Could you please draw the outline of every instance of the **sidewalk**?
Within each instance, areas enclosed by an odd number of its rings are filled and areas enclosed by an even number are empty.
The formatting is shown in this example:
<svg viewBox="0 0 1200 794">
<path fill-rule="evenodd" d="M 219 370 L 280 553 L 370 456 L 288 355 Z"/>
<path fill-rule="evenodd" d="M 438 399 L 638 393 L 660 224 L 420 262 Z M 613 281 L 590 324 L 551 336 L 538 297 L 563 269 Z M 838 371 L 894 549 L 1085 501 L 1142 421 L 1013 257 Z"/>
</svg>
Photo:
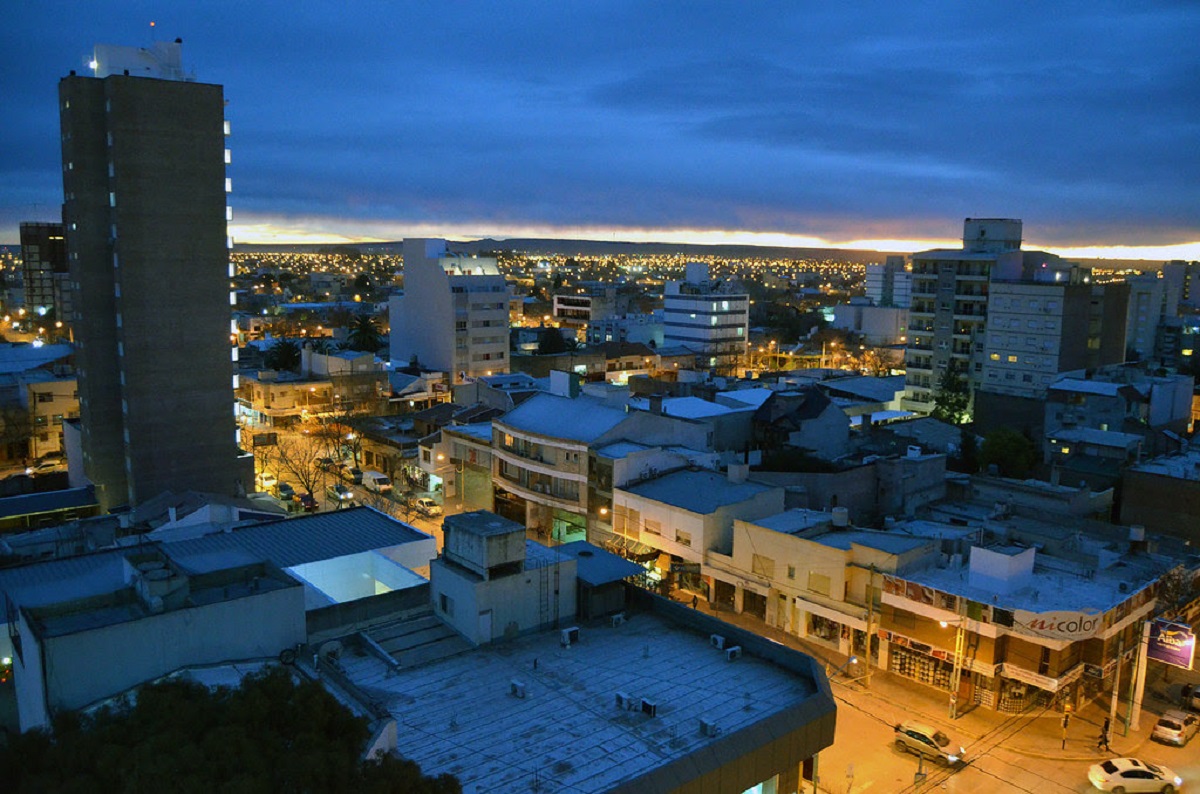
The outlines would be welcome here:
<svg viewBox="0 0 1200 794">
<path fill-rule="evenodd" d="M 1111 705 L 1107 697 L 1092 701 L 1071 715 L 1064 749 L 1061 711 L 1051 709 L 1013 733 L 1013 725 L 1019 716 L 965 703 L 955 721 L 949 718 L 949 693 L 923 685 L 896 674 L 875 669 L 871 671 L 869 688 L 861 678 L 831 677 L 830 682 L 835 696 L 848 699 L 855 698 L 878 700 L 882 704 L 901 704 L 914 718 L 941 728 L 951 735 L 961 737 L 966 746 L 995 736 L 1008 750 L 1033 758 L 1097 762 L 1103 758 L 1137 756 L 1148 741 L 1159 715 L 1165 710 L 1177 707 L 1181 684 L 1185 681 L 1200 682 L 1197 672 L 1172 671 L 1170 683 L 1164 681 L 1165 667 L 1155 664 L 1148 669 L 1139 730 L 1126 733 L 1125 722 L 1127 704 L 1128 679 L 1121 682 L 1122 698 L 1111 726 L 1110 752 L 1097 749 L 1096 742 Z M 848 661 L 845 656 L 781 631 L 756 618 L 722 609 L 716 611 L 701 596 L 697 608 L 722 620 L 808 654 L 824 664 L 827 670 L 836 670 Z M 671 597 L 690 605 L 693 593 L 677 590 Z M 1024 716 L 1043 713 L 1039 707 Z"/>
</svg>

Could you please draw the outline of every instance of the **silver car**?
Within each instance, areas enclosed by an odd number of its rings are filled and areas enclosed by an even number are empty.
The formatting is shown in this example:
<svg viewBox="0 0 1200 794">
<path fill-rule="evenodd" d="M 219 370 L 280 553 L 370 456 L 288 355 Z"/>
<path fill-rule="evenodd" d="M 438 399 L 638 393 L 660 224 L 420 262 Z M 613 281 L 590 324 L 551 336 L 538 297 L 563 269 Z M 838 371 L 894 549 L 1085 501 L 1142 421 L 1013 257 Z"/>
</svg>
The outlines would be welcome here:
<svg viewBox="0 0 1200 794">
<path fill-rule="evenodd" d="M 1159 719 L 1152 732 L 1152 738 L 1161 742 L 1178 746 L 1183 746 L 1200 731 L 1200 716 L 1179 710 L 1168 710 Z"/>
<path fill-rule="evenodd" d="M 895 726 L 895 744 L 898 749 L 930 758 L 947 766 L 965 763 L 965 748 L 953 741 L 943 732 L 926 724 L 913 721 L 908 721 Z"/>
</svg>

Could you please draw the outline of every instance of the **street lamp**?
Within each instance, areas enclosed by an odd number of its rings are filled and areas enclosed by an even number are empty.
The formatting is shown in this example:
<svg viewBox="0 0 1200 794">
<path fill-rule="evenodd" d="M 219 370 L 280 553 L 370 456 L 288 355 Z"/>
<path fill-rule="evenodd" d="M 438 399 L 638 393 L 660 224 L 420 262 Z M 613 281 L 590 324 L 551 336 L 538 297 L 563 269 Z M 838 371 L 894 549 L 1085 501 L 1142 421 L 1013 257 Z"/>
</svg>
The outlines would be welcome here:
<svg viewBox="0 0 1200 794">
<path fill-rule="evenodd" d="M 851 655 L 844 663 L 834 670 L 830 671 L 828 665 L 826 665 L 827 678 L 832 679 L 843 672 L 847 667 L 858 662 L 858 657 L 855 655 Z"/>
</svg>

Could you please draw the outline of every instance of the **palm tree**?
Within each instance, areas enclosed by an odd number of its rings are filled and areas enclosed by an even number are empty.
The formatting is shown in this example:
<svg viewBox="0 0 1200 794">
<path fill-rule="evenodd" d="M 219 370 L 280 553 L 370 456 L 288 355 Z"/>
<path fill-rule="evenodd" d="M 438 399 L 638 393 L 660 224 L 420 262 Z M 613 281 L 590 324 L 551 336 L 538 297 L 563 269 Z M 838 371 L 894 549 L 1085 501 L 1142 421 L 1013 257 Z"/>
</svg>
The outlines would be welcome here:
<svg viewBox="0 0 1200 794">
<path fill-rule="evenodd" d="M 347 339 L 347 345 L 348 349 L 356 351 L 376 352 L 381 346 L 381 334 L 373 317 L 364 314 L 359 316 L 351 323 Z"/>
<path fill-rule="evenodd" d="M 294 341 L 286 339 L 280 339 L 269 348 L 265 355 L 265 363 L 269 369 L 294 371 L 299 368 L 301 361 L 301 355 L 299 345 Z"/>
<path fill-rule="evenodd" d="M 320 338 L 309 340 L 308 345 L 313 352 L 328 355 L 337 352 L 339 346 L 327 338 Z"/>
</svg>

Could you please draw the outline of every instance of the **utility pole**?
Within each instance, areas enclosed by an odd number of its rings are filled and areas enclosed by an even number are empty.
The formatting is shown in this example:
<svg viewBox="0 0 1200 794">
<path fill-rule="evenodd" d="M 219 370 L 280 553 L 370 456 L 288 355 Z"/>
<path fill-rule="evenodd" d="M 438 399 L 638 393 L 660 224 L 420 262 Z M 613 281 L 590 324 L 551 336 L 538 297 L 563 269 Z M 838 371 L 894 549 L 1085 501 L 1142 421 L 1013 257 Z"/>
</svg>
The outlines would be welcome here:
<svg viewBox="0 0 1200 794">
<path fill-rule="evenodd" d="M 876 566 L 872 563 L 870 567 L 870 575 L 867 596 L 868 605 L 866 646 L 864 655 L 866 670 L 863 679 L 865 688 L 869 689 L 872 670 L 871 656 L 872 652 L 872 642 L 875 636 L 874 621 L 874 602 Z"/>
<path fill-rule="evenodd" d="M 1131 685 L 1129 714 L 1127 716 L 1126 733 L 1130 728 L 1135 731 L 1140 730 L 1140 721 L 1145 684 L 1149 639 L 1152 621 L 1148 619 L 1143 622 L 1141 638 L 1136 656 L 1135 678 Z"/>
<path fill-rule="evenodd" d="M 1119 689 L 1121 666 L 1123 651 L 1123 638 L 1124 630 L 1118 636 L 1116 659 L 1109 718 L 1111 723 L 1115 723 L 1117 718 L 1117 710 L 1119 698 Z"/>
</svg>

